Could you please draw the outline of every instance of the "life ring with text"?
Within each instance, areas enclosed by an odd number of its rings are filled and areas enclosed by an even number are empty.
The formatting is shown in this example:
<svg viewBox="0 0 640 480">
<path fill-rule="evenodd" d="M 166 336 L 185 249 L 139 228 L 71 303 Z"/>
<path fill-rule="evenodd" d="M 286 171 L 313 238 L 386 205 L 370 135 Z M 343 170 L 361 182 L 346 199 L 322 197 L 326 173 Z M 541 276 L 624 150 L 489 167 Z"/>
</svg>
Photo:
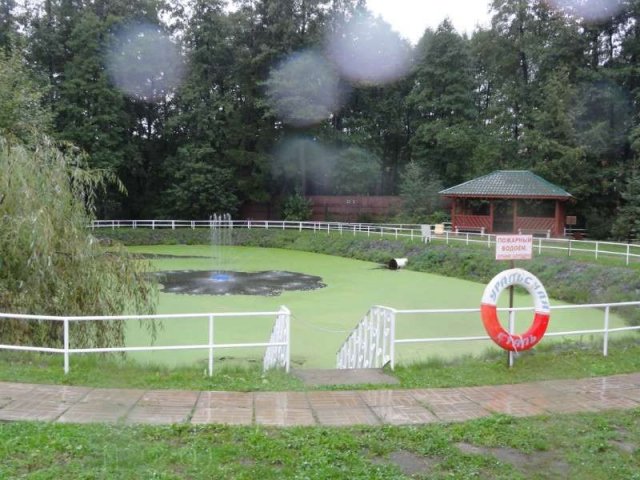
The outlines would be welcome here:
<svg viewBox="0 0 640 480">
<path fill-rule="evenodd" d="M 482 296 L 481 309 L 481 316 L 486 331 L 493 341 L 503 349 L 516 352 L 530 349 L 540 341 L 546 332 L 550 317 L 550 303 L 546 290 L 538 278 L 526 270 L 516 268 L 503 271 L 494 277 L 487 285 Z M 513 285 L 519 285 L 526 289 L 533 298 L 535 311 L 532 326 L 522 335 L 509 334 L 501 325 L 497 313 L 497 302 L 502 291 Z"/>
</svg>

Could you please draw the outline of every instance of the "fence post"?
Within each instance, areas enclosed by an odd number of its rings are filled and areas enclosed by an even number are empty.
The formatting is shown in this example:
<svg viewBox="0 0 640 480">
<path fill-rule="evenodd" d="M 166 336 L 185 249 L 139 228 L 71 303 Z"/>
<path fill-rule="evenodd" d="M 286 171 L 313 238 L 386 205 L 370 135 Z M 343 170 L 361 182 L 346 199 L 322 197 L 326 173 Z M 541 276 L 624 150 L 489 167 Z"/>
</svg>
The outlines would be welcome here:
<svg viewBox="0 0 640 480">
<path fill-rule="evenodd" d="M 65 375 L 68 374 L 70 369 L 69 364 L 69 319 L 64 317 L 63 324 L 63 332 L 64 354 L 64 371 Z"/>
<path fill-rule="evenodd" d="M 568 256 L 571 256 L 571 249 L 572 243 L 571 239 L 569 239 L 568 244 Z"/>
<path fill-rule="evenodd" d="M 598 259 L 599 247 L 599 243 L 600 242 L 596 241 L 595 248 L 595 257 L 596 261 Z"/>
<path fill-rule="evenodd" d="M 446 237 L 446 244 L 449 244 L 449 231 L 445 231 Z"/>
<path fill-rule="evenodd" d="M 214 339 L 214 316 L 210 314 L 209 317 L 209 328 L 208 332 L 209 336 L 208 340 L 209 346 L 208 370 L 208 375 L 210 378 L 213 374 L 214 354 L 214 349 L 213 345 Z"/>
<path fill-rule="evenodd" d="M 396 315 L 395 311 L 392 311 L 391 314 L 390 337 L 390 366 L 391 370 L 395 370 L 395 337 L 396 319 Z"/>
<path fill-rule="evenodd" d="M 538 251 L 539 255 L 541 255 L 542 247 L 542 240 L 543 239 L 539 238 L 538 243 Z"/>
<path fill-rule="evenodd" d="M 515 313 L 510 307 L 509 312 L 509 334 L 511 338 L 511 341 L 513 341 L 513 335 L 515 331 Z M 508 368 L 512 368 L 514 364 L 514 352 L 509 350 L 508 355 Z"/>
<path fill-rule="evenodd" d="M 291 316 L 290 312 L 286 307 L 282 307 L 285 313 L 286 331 L 286 371 L 288 374 L 290 370 L 291 344 Z"/>
<path fill-rule="evenodd" d="M 152 220 L 152 230 L 155 230 L 155 220 Z"/>
<path fill-rule="evenodd" d="M 171 223 L 172 230 L 175 230 L 175 220 L 172 220 Z"/>
<path fill-rule="evenodd" d="M 630 244 L 627 244 L 626 247 L 626 264 L 628 267 L 630 260 Z"/>
<path fill-rule="evenodd" d="M 610 307 L 609 305 L 605 307 L 604 329 L 603 352 L 603 356 L 608 356 L 608 347 L 609 325 L 609 319 Z"/>
</svg>

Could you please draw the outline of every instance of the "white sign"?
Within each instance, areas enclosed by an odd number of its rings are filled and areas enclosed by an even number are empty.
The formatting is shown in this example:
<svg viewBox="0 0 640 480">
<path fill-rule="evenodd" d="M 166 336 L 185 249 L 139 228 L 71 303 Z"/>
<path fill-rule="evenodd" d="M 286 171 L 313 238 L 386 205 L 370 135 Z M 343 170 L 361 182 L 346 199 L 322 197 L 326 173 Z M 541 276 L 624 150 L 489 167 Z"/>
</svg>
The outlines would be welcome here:
<svg viewBox="0 0 640 480">
<path fill-rule="evenodd" d="M 496 237 L 496 260 L 526 260 L 532 258 L 533 239 L 533 235 L 500 235 Z"/>
</svg>

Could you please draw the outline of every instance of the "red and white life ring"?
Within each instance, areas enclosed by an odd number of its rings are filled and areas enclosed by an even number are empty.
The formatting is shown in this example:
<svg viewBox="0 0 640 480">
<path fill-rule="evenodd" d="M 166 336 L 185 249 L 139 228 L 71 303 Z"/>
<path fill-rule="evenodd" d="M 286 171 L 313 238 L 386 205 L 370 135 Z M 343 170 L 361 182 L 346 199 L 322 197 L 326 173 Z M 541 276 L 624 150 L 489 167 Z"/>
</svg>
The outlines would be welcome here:
<svg viewBox="0 0 640 480">
<path fill-rule="evenodd" d="M 482 296 L 481 315 L 485 329 L 494 342 L 504 349 L 511 351 L 522 351 L 530 349 L 540 341 L 546 332 L 550 316 L 550 304 L 548 295 L 542 283 L 532 274 L 525 270 L 516 268 L 501 272 L 492 279 L 486 287 Z M 502 290 L 513 285 L 519 285 L 526 289 L 533 297 L 535 310 L 534 319 L 530 328 L 522 335 L 511 335 L 501 326 L 497 313 L 497 302 Z"/>
</svg>

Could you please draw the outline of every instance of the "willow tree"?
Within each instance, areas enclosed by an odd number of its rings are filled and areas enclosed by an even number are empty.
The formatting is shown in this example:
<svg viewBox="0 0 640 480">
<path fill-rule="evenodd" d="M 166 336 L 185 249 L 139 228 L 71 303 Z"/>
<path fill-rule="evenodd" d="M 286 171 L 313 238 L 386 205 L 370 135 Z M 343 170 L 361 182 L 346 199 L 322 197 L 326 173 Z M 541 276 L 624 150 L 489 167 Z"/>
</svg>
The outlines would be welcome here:
<svg viewBox="0 0 640 480">
<path fill-rule="evenodd" d="M 155 304 L 156 287 L 145 278 L 145 265 L 129 257 L 125 251 L 116 248 L 105 251 L 88 228 L 96 192 L 109 178 L 108 173 L 84 169 L 82 156 L 70 146 L 57 146 L 45 137 L 28 146 L 0 135 L 0 312 L 58 315 L 111 315 L 127 313 L 152 313 Z M 51 346 L 61 343 L 62 322 L 0 320 L 0 342 L 33 344 Z M 71 329 L 73 345 L 115 345 L 124 343 L 124 321 L 100 322 L 75 322 Z"/>
</svg>

